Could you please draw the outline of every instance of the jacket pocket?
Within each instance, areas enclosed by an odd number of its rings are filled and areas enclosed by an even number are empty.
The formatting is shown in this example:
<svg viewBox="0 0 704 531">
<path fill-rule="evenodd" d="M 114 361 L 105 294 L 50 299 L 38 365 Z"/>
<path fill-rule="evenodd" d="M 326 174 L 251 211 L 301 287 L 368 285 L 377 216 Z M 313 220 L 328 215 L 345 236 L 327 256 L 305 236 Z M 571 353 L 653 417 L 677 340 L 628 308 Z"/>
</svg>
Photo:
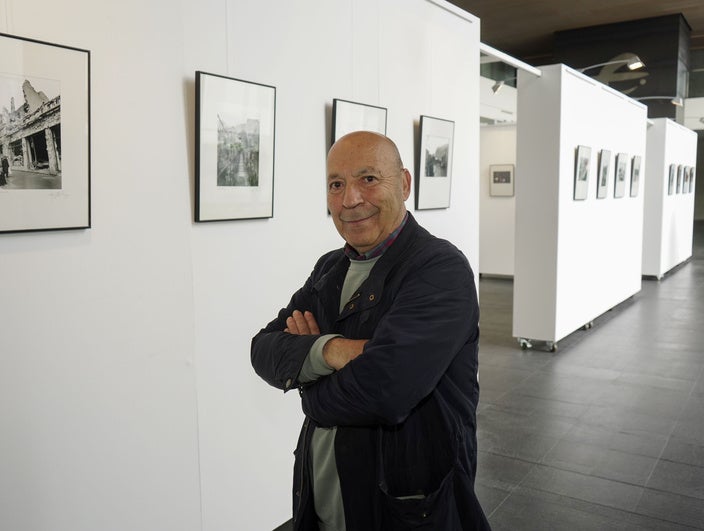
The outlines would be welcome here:
<svg viewBox="0 0 704 531">
<path fill-rule="evenodd" d="M 390 495 L 384 482 L 380 482 L 378 486 L 380 497 L 380 516 L 381 530 L 388 531 L 426 530 L 431 531 L 452 531 L 461 529 L 461 524 L 454 493 L 454 485 L 456 468 L 452 467 L 435 491 L 424 495 L 401 497 L 397 497 Z"/>
</svg>

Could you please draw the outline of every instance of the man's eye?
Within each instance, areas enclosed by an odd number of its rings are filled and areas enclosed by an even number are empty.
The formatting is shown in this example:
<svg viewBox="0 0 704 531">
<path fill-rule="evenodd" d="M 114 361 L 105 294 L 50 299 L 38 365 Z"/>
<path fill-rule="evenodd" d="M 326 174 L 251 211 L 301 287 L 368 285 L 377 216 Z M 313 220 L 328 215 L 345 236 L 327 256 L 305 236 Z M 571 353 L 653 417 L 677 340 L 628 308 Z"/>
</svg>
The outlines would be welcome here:
<svg viewBox="0 0 704 531">
<path fill-rule="evenodd" d="M 370 175 L 368 175 L 363 177 L 364 182 L 369 183 L 376 181 L 376 176 Z"/>
<path fill-rule="evenodd" d="M 342 186 L 342 183 L 338 181 L 334 181 L 329 183 L 329 191 L 333 192 L 341 190 Z"/>
</svg>

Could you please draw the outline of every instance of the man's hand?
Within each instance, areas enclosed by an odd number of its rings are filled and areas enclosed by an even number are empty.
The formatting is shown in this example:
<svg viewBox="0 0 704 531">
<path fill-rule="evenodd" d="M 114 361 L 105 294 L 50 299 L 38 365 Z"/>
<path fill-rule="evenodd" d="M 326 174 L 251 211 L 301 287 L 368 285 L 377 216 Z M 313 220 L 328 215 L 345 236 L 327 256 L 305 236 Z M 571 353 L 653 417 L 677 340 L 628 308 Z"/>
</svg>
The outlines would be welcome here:
<svg viewBox="0 0 704 531">
<path fill-rule="evenodd" d="M 286 323 L 287 328 L 283 331 L 296 335 L 318 335 L 320 332 L 316 319 L 310 311 L 300 312 L 299 310 L 295 310 L 291 317 L 287 318 Z"/>
<path fill-rule="evenodd" d="M 340 370 L 351 360 L 362 354 L 364 346 L 368 340 L 364 339 L 359 340 L 336 337 L 330 340 L 324 345 L 323 352 L 323 357 L 326 363 L 332 368 L 336 370 Z M 320 334 L 320 330 L 314 315 L 309 311 L 302 312 L 296 309 L 288 319 L 287 317 L 285 332 L 296 335 L 315 335 Z"/>
</svg>

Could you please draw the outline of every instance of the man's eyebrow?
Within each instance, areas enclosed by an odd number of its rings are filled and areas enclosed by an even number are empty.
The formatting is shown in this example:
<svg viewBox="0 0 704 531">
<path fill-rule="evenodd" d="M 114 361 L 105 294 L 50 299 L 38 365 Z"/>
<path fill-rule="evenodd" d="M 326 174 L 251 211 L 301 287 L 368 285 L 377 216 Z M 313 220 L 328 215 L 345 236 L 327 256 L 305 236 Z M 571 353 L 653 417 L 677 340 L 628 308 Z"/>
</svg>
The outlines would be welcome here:
<svg viewBox="0 0 704 531">
<path fill-rule="evenodd" d="M 379 175 L 380 173 L 376 168 L 372 167 L 364 167 L 352 173 L 352 177 L 354 178 L 370 174 Z M 327 176 L 328 181 L 329 180 L 340 178 L 340 175 L 336 173 L 332 173 Z"/>
</svg>

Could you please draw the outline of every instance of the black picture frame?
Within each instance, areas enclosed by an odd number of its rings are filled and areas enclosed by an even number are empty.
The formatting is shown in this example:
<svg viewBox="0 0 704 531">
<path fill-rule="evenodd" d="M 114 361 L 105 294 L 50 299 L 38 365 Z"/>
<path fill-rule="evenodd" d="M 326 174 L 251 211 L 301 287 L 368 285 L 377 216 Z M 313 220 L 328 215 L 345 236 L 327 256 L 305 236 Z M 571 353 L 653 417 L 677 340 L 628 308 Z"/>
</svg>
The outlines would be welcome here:
<svg viewBox="0 0 704 531">
<path fill-rule="evenodd" d="M 628 169 L 628 154 L 624 153 L 617 153 L 616 158 L 614 180 L 614 198 L 621 198 L 625 196 L 626 182 L 626 177 Z"/>
<path fill-rule="evenodd" d="M 451 188 L 455 121 L 424 115 L 420 116 L 420 138 L 416 160 L 418 164 L 416 169 L 415 190 L 415 210 L 424 210 L 449 208 L 451 199 Z"/>
<path fill-rule="evenodd" d="M 387 109 L 384 107 L 335 98 L 333 101 L 332 112 L 331 145 L 335 143 L 341 137 L 351 132 L 364 130 L 386 135 L 387 123 Z"/>
<path fill-rule="evenodd" d="M 631 167 L 630 189 L 629 192 L 630 197 L 636 197 L 638 196 L 641 178 L 641 173 L 642 157 L 637 155 L 632 158 Z"/>
<path fill-rule="evenodd" d="M 8 109 L 0 127 L 0 233 L 86 229 L 91 227 L 91 125 L 90 54 L 89 50 L 4 33 L 0 33 L 0 55 L 2 62 L 0 77 L 0 106 Z"/>
<path fill-rule="evenodd" d="M 574 185 L 573 200 L 586 200 L 588 193 L 588 184 L 590 171 L 591 155 L 591 147 L 582 145 L 578 145 L 575 151 Z"/>
<path fill-rule="evenodd" d="M 599 154 L 599 162 L 597 178 L 597 199 L 605 199 L 608 195 L 609 174 L 611 165 L 611 150 L 602 149 Z"/>
<path fill-rule="evenodd" d="M 195 128 L 195 222 L 202 222 L 273 218 L 275 150 L 276 92 L 274 86 L 196 70 L 195 97 Z"/>
</svg>

